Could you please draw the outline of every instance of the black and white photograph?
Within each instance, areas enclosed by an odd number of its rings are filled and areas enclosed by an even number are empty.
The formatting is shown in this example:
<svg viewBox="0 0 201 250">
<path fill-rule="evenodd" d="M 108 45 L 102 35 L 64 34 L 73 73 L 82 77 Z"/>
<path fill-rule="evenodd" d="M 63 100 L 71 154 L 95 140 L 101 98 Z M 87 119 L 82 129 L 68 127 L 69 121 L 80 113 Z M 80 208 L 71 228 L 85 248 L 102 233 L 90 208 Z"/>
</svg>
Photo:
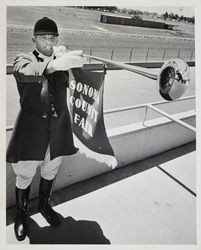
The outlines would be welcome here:
<svg viewBox="0 0 201 250">
<path fill-rule="evenodd" d="M 197 105 L 198 85 L 200 80 L 197 71 L 199 54 L 196 46 L 199 42 L 197 14 L 195 2 L 183 1 L 165 3 L 158 0 L 154 5 L 150 2 L 128 1 L 79 2 L 41 2 L 21 1 L 21 4 L 10 3 L 5 2 L 3 8 L 5 25 L 2 23 L 5 61 L 1 77 L 3 93 L 1 103 L 4 108 L 4 125 L 1 138 L 3 175 L 1 184 L 5 199 L 1 209 L 4 236 L 1 240 L 7 248 L 17 245 L 25 246 L 36 244 L 48 245 L 57 244 L 64 247 L 77 246 L 81 248 L 87 245 L 127 249 L 130 245 L 132 249 L 145 246 L 146 250 L 168 246 L 173 249 L 182 246 L 186 249 L 200 249 L 199 226 L 199 192 L 200 182 L 198 166 Z"/>
</svg>

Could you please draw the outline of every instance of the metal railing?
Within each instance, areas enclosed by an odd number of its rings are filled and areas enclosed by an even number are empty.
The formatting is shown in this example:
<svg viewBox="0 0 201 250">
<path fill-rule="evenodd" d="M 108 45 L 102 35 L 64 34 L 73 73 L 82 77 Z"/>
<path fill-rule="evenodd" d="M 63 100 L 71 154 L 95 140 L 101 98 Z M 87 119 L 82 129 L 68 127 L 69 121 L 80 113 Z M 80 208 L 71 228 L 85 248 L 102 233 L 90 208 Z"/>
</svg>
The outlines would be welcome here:
<svg viewBox="0 0 201 250">
<path fill-rule="evenodd" d="M 112 113 L 127 111 L 135 109 L 145 108 L 145 114 L 144 119 L 142 122 L 143 125 L 145 125 L 146 118 L 148 110 L 148 108 L 149 108 L 160 114 L 165 117 L 173 121 L 174 121 L 184 127 L 193 132 L 196 132 L 196 129 L 192 126 L 174 117 L 166 112 L 162 111 L 162 110 L 155 107 L 155 106 L 168 103 L 170 102 L 166 101 L 158 101 L 160 102 L 156 102 L 145 104 L 136 105 L 132 106 L 128 106 L 120 108 L 113 109 L 107 110 L 103 113 L 106 114 L 114 114 Z M 195 95 L 192 96 L 184 97 L 174 101 L 174 103 L 176 102 L 180 102 L 186 100 L 195 99 Z"/>
<path fill-rule="evenodd" d="M 84 54 L 88 54 L 91 56 L 101 57 L 107 59 L 122 62 L 132 63 L 139 62 L 165 61 L 174 58 L 180 58 L 190 62 L 195 60 L 195 48 L 155 48 L 147 47 L 139 48 L 141 47 L 136 47 L 128 48 L 130 47 L 113 48 L 109 48 L 83 47 L 72 46 L 67 48 L 70 50 L 75 50 L 80 49 L 84 50 Z M 8 53 L 8 60 L 10 64 L 13 60 L 14 55 L 9 55 Z M 93 63 L 94 61 L 95 60 L 89 58 L 87 63 Z M 26 52 L 25 49 L 27 49 L 26 47 L 23 52 Z"/>
<path fill-rule="evenodd" d="M 108 114 L 120 112 L 127 111 L 140 108 L 145 108 L 149 105 L 146 103 L 142 104 L 128 106 L 125 106 L 121 108 L 117 108 L 105 110 L 104 113 L 104 114 Z M 174 103 L 184 101 L 184 100 L 195 99 L 195 95 L 190 96 L 186 97 L 185 97 L 175 100 Z M 157 101 L 155 102 L 149 103 L 149 104 L 154 106 L 163 104 L 170 103 L 169 101 Z"/>
<path fill-rule="evenodd" d="M 150 104 L 147 104 L 147 108 L 149 108 L 155 111 L 165 117 L 168 118 L 168 119 L 173 121 L 182 126 L 195 133 L 196 133 L 196 128 L 195 128 L 192 126 L 186 123 L 179 119 L 174 117 L 166 112 L 163 111 L 157 108 Z"/>
<path fill-rule="evenodd" d="M 143 126 L 145 124 L 147 111 L 148 111 L 148 108 L 150 108 L 164 116 L 169 119 L 176 122 L 177 123 L 193 132 L 196 132 L 196 129 L 192 126 L 174 117 L 166 112 L 162 111 L 162 110 L 155 107 L 155 106 L 163 104 L 170 103 L 167 101 L 157 101 L 159 102 L 154 102 L 146 104 L 142 104 L 130 106 L 126 106 L 126 107 L 112 109 L 106 110 L 102 113 L 107 114 L 111 114 L 119 112 L 127 111 L 136 109 L 145 108 L 145 114 L 144 119 L 142 122 Z M 179 99 L 173 102 L 180 102 L 185 100 L 194 99 L 195 99 L 195 95 L 191 96 L 185 97 Z M 6 131 L 12 131 L 14 127 L 14 125 L 11 125 L 6 127 Z"/>
<path fill-rule="evenodd" d="M 168 60 L 174 58 L 180 58 L 190 62 L 195 60 L 195 49 L 189 48 L 149 48 L 151 47 L 143 48 L 136 47 L 128 48 L 103 48 L 87 47 L 83 48 L 79 47 L 68 47 L 69 50 L 83 49 L 85 53 L 91 55 L 89 56 L 93 56 L 102 57 L 111 60 L 122 62 L 132 63 L 141 61 L 142 62 L 163 61 Z M 93 59 L 88 58 L 88 63 L 90 63 L 94 62 Z"/>
</svg>

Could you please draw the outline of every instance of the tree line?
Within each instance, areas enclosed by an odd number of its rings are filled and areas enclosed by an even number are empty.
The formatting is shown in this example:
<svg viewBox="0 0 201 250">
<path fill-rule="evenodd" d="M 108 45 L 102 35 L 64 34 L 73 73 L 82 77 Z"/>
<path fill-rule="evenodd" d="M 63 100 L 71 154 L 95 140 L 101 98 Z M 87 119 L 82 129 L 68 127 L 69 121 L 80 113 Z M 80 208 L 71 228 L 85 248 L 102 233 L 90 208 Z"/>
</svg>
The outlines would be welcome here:
<svg viewBox="0 0 201 250">
<path fill-rule="evenodd" d="M 172 13 L 164 12 L 166 13 L 162 14 L 162 18 L 166 20 L 168 19 L 169 20 L 175 20 L 180 22 L 181 21 L 187 22 L 189 23 L 193 23 L 193 24 L 195 23 L 195 19 L 193 15 L 193 17 L 187 17 L 182 15 L 180 16 L 177 14 L 175 14 L 171 12 Z"/>
<path fill-rule="evenodd" d="M 195 24 L 195 17 L 189 17 L 172 13 L 173 12 L 169 13 L 167 11 L 164 13 L 160 15 L 154 12 L 143 11 L 137 10 L 130 8 L 118 8 L 115 6 L 76 6 L 76 7 L 85 9 L 98 10 L 98 11 L 111 12 L 113 13 L 116 12 L 131 15 L 135 16 L 133 17 L 139 16 L 137 17 L 142 17 L 143 14 L 146 15 L 157 18 L 161 18 L 165 20 L 174 20 L 179 22 L 183 22 L 181 21 Z"/>
</svg>

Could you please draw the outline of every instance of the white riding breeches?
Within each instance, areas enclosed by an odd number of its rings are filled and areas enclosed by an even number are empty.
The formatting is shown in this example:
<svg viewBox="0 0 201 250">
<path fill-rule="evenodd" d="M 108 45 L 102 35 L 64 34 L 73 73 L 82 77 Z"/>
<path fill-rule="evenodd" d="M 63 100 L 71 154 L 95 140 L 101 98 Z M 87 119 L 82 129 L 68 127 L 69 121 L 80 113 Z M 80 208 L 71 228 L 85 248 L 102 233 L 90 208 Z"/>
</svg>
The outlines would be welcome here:
<svg viewBox="0 0 201 250">
<path fill-rule="evenodd" d="M 38 167 L 41 166 L 41 176 L 45 179 L 50 180 L 54 179 L 62 162 L 63 156 L 58 157 L 52 160 L 50 160 L 50 150 L 48 145 L 48 147 L 45 156 L 44 161 L 21 161 L 12 164 L 13 169 L 16 175 L 16 186 L 20 189 L 25 189 L 30 185 Z"/>
</svg>

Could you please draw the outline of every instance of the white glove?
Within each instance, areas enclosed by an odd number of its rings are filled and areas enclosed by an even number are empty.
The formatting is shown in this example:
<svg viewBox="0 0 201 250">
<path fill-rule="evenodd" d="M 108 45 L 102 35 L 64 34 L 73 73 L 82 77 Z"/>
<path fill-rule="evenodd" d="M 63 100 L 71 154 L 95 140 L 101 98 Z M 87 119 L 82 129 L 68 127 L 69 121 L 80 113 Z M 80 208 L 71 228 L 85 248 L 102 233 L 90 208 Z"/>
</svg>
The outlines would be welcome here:
<svg viewBox="0 0 201 250">
<path fill-rule="evenodd" d="M 56 46 L 58 47 L 53 47 L 54 55 L 56 58 L 61 57 L 63 55 L 65 55 L 63 54 L 67 52 L 67 50 L 65 46 Z"/>
<path fill-rule="evenodd" d="M 51 67 L 56 71 L 64 71 L 68 70 L 72 68 L 78 68 L 83 67 L 83 65 L 88 61 L 81 55 L 83 55 L 83 51 L 81 50 L 76 50 L 74 51 L 66 52 L 61 56 L 52 61 L 52 63 Z"/>
</svg>

